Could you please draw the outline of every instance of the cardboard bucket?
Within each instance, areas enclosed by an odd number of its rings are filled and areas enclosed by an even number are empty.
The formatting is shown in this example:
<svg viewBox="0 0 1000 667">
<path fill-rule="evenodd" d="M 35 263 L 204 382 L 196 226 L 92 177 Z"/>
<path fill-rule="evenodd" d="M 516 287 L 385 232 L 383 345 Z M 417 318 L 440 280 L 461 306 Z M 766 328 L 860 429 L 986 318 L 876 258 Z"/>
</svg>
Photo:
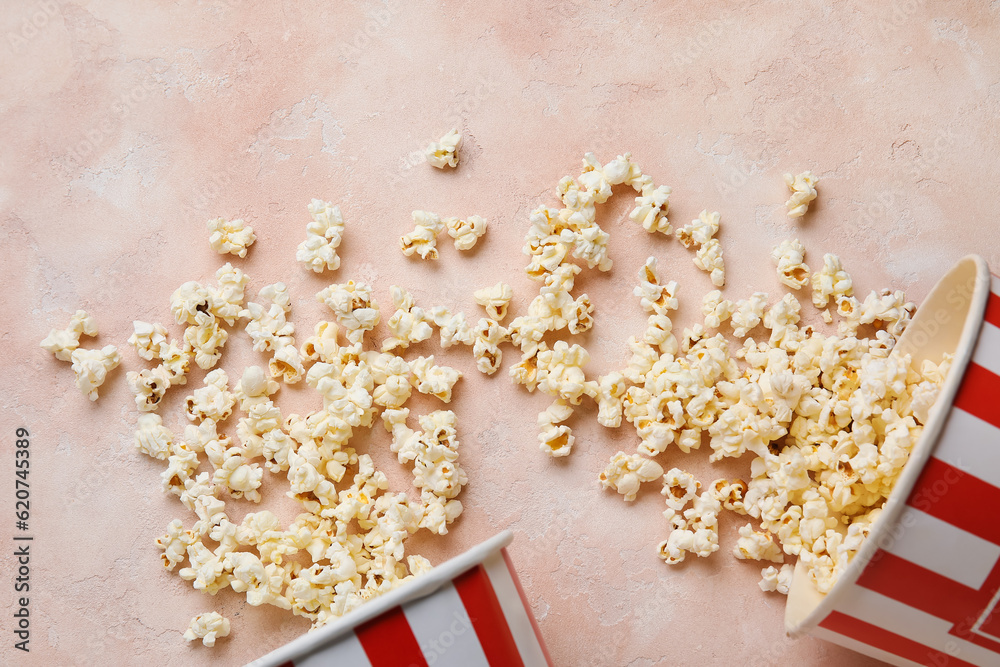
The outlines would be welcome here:
<svg viewBox="0 0 1000 667">
<path fill-rule="evenodd" d="M 392 591 L 371 600 L 342 618 L 299 638 L 263 657 L 249 663 L 249 667 L 405 667 L 409 666 L 448 667 L 551 666 L 543 640 L 505 548 L 512 539 L 512 532 L 505 531 Z"/>
<path fill-rule="evenodd" d="M 939 362 L 943 353 L 954 353 L 954 362 L 936 404 L 883 511 L 860 551 L 828 594 L 818 592 L 801 568 L 797 567 L 786 606 L 785 628 L 792 637 L 810 634 L 896 665 L 1000 665 L 1000 404 L 1000 279 L 991 276 L 983 258 L 971 256 L 962 259 L 932 290 L 896 346 L 902 352 L 911 354 L 918 365 L 923 358 Z"/>
</svg>

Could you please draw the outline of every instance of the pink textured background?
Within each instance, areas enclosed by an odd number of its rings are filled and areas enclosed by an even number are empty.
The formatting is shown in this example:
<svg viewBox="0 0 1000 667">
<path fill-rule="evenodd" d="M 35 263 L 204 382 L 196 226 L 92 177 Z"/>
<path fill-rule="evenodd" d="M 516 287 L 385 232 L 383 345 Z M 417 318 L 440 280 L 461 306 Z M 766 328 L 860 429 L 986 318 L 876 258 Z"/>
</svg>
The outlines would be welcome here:
<svg viewBox="0 0 1000 667">
<path fill-rule="evenodd" d="M 591 149 L 603 162 L 627 149 L 656 182 L 672 185 L 671 220 L 682 225 L 704 208 L 721 211 L 729 299 L 760 289 L 782 295 L 767 256 L 771 246 L 791 234 L 803 240 L 815 267 L 825 251 L 839 253 L 861 292 L 892 285 L 918 300 L 957 258 L 976 251 L 1000 268 L 997 116 L 1000 111 L 1000 6 L 971 2 L 938 6 L 916 1 L 877 9 L 865 3 L 738 4 L 724 10 L 686 3 L 560 1 L 516 9 L 498 1 L 421 4 L 218 1 L 158 3 L 43 1 L 6 3 L 0 19 L 0 249 L 0 337 L 2 341 L 0 499 L 0 607 L 10 608 L 13 432 L 20 425 L 32 432 L 32 653 L 21 655 L 4 629 L 0 646 L 2 664 L 242 664 L 301 634 L 308 622 L 276 609 L 251 607 L 230 590 L 210 599 L 161 567 L 153 540 L 184 507 L 159 491 L 159 463 L 135 453 L 131 440 L 137 415 L 123 376 L 145 365 L 126 344 L 133 318 L 169 323 L 168 295 L 186 279 L 207 280 L 226 259 L 209 250 L 204 223 L 210 216 L 245 217 L 259 237 L 246 260 L 232 260 L 251 276 L 250 297 L 264 284 L 282 279 L 291 287 L 299 342 L 326 310 L 312 298 L 325 285 L 351 278 L 371 282 L 385 305 L 391 283 L 408 287 L 422 306 L 444 304 L 479 318 L 471 291 L 503 279 L 515 287 L 514 315 L 522 313 L 538 286 L 524 278 L 520 247 L 531 208 L 554 203 L 553 186 Z M 464 514 L 447 537 L 414 537 L 409 548 L 439 562 L 507 527 L 516 533 L 511 552 L 556 665 L 873 664 L 819 640 L 789 641 L 782 632 L 783 597 L 757 590 L 759 566 L 729 556 L 740 517 L 722 517 L 721 553 L 671 568 L 656 559 L 655 546 L 667 533 L 655 484 L 629 506 L 595 481 L 610 455 L 638 442 L 630 427 L 611 432 L 597 425 L 590 406 L 571 421 L 579 442 L 570 458 L 554 462 L 536 449 L 534 418 L 549 400 L 512 385 L 505 375 L 515 355 L 508 351 L 501 374 L 479 375 L 467 349 L 440 352 L 434 338 L 407 355 L 434 353 L 466 373 L 456 390 L 463 464 L 469 474 Z M 616 195 L 598 214 L 611 236 L 612 273 L 586 272 L 578 284 L 596 301 L 597 327 L 580 338 L 592 353 L 591 375 L 624 365 L 627 337 L 641 332 L 645 319 L 630 293 L 636 271 L 650 253 L 681 286 L 677 325 L 691 324 L 710 282 L 676 241 L 648 235 L 626 219 L 632 195 Z M 40 350 L 38 342 L 79 307 L 95 315 L 102 334 L 84 346 L 118 344 L 124 360 L 92 405 L 73 387 L 70 367 Z M 490 218 L 490 231 L 473 252 L 460 254 L 444 238 L 438 263 L 406 259 L 395 246 L 414 208 Z M 348 223 L 340 270 L 317 277 L 294 262 L 312 196 L 338 202 Z M 783 172 L 808 169 L 821 176 L 820 197 L 802 222 L 785 218 Z M 212 651 L 180 639 L 191 616 L 212 608 L 232 619 L 233 633 Z M 414 152 L 453 126 L 465 133 L 459 169 L 443 172 L 419 163 Z M 685 456 L 671 448 L 660 463 L 689 468 L 705 481 L 745 469 L 747 460 L 711 467 L 704 452 Z M 388 436 L 379 428 L 357 439 L 404 489 L 409 476 L 387 453 Z M 237 328 L 221 364 L 233 375 L 262 360 Z M 303 383 L 279 392 L 285 413 L 318 408 L 320 398 Z M 288 515 L 296 509 L 270 474 L 264 503 Z M 160 409 L 168 426 L 181 430 L 182 387 Z M 421 396 L 414 413 L 438 407 Z M 199 386 L 204 371 L 194 371 L 187 389 Z M 231 502 L 237 520 L 250 504 Z"/>
</svg>

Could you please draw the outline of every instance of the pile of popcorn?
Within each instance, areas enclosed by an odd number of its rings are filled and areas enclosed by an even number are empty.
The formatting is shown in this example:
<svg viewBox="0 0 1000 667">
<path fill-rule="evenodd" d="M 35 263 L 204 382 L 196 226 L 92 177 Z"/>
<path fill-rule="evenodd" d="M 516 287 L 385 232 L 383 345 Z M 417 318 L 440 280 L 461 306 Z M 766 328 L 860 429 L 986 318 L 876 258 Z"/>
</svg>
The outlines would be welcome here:
<svg viewBox="0 0 1000 667">
<path fill-rule="evenodd" d="M 366 348 L 366 338 L 383 319 L 372 287 L 352 281 L 331 284 L 315 296 L 333 312 L 297 344 L 288 287 L 281 282 L 259 288 L 255 302 L 245 298 L 250 277 L 229 262 L 217 271 L 214 284 L 187 281 L 170 296 L 170 312 L 184 334 L 174 339 L 161 323 L 136 322 L 129 342 L 139 357 L 157 364 L 125 376 L 140 412 L 134 441 L 139 451 L 164 463 L 161 488 L 190 510 L 193 522 L 175 518 L 157 541 L 164 566 L 211 596 L 228 586 L 253 605 L 270 604 L 310 619 L 315 629 L 431 568 L 426 558 L 404 552 L 405 540 L 420 529 L 443 536 L 464 509 L 458 497 L 469 480 L 459 464 L 456 414 L 446 409 L 420 415 L 414 429 L 406 403 L 414 390 L 449 403 L 461 373 L 426 356 L 407 359 L 400 354 L 438 332 L 440 347 L 467 346 L 484 375 L 500 370 L 504 343 L 517 347 L 521 358 L 508 369 L 513 382 L 552 396 L 552 404 L 538 416 L 540 449 L 554 457 L 570 455 L 576 439 L 566 422 L 585 397 L 597 404 L 597 421 L 606 428 L 634 427 L 639 440 L 635 453 L 615 452 L 598 481 L 633 501 L 644 484 L 661 480 L 669 533 L 657 552 L 669 564 L 719 551 L 719 516 L 724 510 L 750 517 L 732 550 L 736 558 L 775 563 L 761 570 L 761 589 L 788 593 L 793 571 L 785 556 L 798 556 L 817 590 L 828 592 L 870 532 L 937 398 L 951 358 L 917 367 L 892 349 L 915 309 L 902 292 L 883 290 L 859 299 L 837 255 L 825 254 L 819 271 L 810 270 L 801 242 L 786 239 L 771 253 L 779 281 L 796 292 L 807 287 L 826 324 L 839 319 L 835 335 L 800 324 L 801 304 L 791 291 L 774 301 L 761 291 L 733 301 L 714 288 L 701 299 L 702 322 L 675 334 L 670 315 L 679 305 L 677 281 L 663 281 L 654 256 L 641 267 L 634 293 L 649 318 L 644 332 L 628 339 L 629 358 L 624 368 L 593 378 L 585 373 L 589 352 L 569 338 L 592 328 L 594 307 L 587 293 L 574 295 L 576 277 L 586 268 L 609 272 L 608 233 L 596 223 L 596 206 L 609 200 L 614 186 L 629 185 L 637 195 L 629 218 L 648 232 L 676 238 L 717 289 L 726 285 L 719 213 L 706 210 L 676 232 L 668 220 L 670 187 L 654 183 L 626 153 L 603 165 L 587 153 L 580 177 L 565 176 L 557 185 L 562 207 L 533 210 L 523 250 L 530 258 L 526 275 L 541 286 L 525 312 L 504 325 L 513 290 L 504 282 L 474 292 L 486 315 L 474 322 L 441 306 L 421 307 L 403 287 L 391 286 L 392 312 L 381 349 Z M 66 330 L 53 330 L 41 346 L 73 364 L 78 386 L 91 398 L 119 360 L 117 349 L 80 350 L 80 335 L 97 335 L 94 319 L 79 310 Z M 338 207 L 316 198 L 308 206 L 311 219 L 296 259 L 316 273 L 337 269 L 345 222 Z M 437 260 L 436 237 L 446 228 L 460 250 L 471 248 L 487 229 L 479 215 L 462 220 L 414 210 L 414 230 L 401 238 L 402 252 Z M 349 444 L 357 429 L 370 428 L 379 418 L 392 439 L 391 451 L 412 470 L 417 497 L 389 491 L 388 477 Z M 686 454 L 707 444 L 710 461 L 753 454 L 747 479 L 720 479 L 704 484 L 679 467 L 665 471 L 655 459 L 672 445 Z M 227 513 L 228 498 L 261 503 L 264 473 L 287 479 L 288 493 L 304 510 L 286 527 L 266 508 L 248 514 L 237 524 Z M 235 382 L 217 364 L 237 322 L 268 361 L 245 368 Z M 169 388 L 186 385 L 192 362 L 209 372 L 183 403 L 187 424 L 182 433 L 171 432 L 156 412 Z M 251 226 L 220 218 L 209 222 L 211 248 L 243 258 L 255 238 Z M 304 415 L 284 414 L 273 398 L 280 387 L 304 381 L 322 396 L 323 408 Z M 814 175 L 785 176 L 789 187 L 788 216 L 800 217 L 816 195 Z M 229 633 L 229 622 L 214 612 L 196 617 L 185 636 L 209 644 Z M 450 133 L 427 149 L 433 166 L 455 166 L 459 135 Z"/>
<path fill-rule="evenodd" d="M 509 372 L 515 383 L 552 395 L 554 403 L 538 416 L 540 449 L 553 456 L 569 455 L 575 440 L 565 423 L 586 395 L 597 404 L 599 424 L 618 429 L 625 418 L 640 438 L 635 453 L 616 452 L 598 481 L 632 501 L 643 484 L 662 479 L 669 535 L 657 548 L 665 563 L 680 563 L 690 552 L 704 558 L 719 550 L 718 517 L 724 509 L 756 520 L 743 526 L 733 552 L 736 558 L 779 563 L 762 569 L 761 589 L 788 593 L 793 569 L 784 556 L 798 556 L 818 591 L 829 591 L 870 532 L 929 416 L 952 357 L 915 366 L 909 356 L 891 353 L 916 308 L 901 291 L 873 292 L 861 299 L 853 294 L 853 283 L 836 255 L 825 254 L 822 268 L 813 272 L 805 262 L 806 248 L 795 238 L 783 242 L 771 253 L 779 281 L 795 291 L 810 286 L 812 301 L 826 323 L 839 319 L 835 335 L 800 325 L 801 303 L 791 291 L 772 303 L 764 292 L 733 301 L 714 289 L 702 297 L 703 321 L 675 335 L 669 313 L 678 308 L 677 281 L 662 281 L 653 256 L 641 267 L 634 293 L 649 316 L 645 332 L 627 341 L 631 355 L 624 368 L 592 379 L 584 374 L 588 351 L 560 333 L 577 334 L 590 328 L 593 308 L 586 293 L 573 297 L 574 279 L 584 267 L 610 271 L 606 233 L 595 222 L 595 208 L 610 197 L 613 185 L 628 184 L 638 193 L 630 218 L 651 233 L 671 234 L 695 253 L 694 261 L 717 288 L 725 285 L 725 265 L 719 239 L 720 215 L 706 210 L 675 233 L 667 220 L 669 187 L 655 185 L 626 152 L 603 166 L 588 153 L 579 177 L 564 176 L 556 188 L 563 208 L 539 207 L 532 213 L 523 251 L 531 258 L 526 274 L 542 286 L 525 315 L 515 319 L 508 328 L 522 358 Z M 665 472 L 654 459 L 672 445 L 685 454 L 705 444 L 711 449 L 710 461 L 752 453 L 748 480 L 717 479 L 705 485 L 678 467 Z M 816 196 L 816 177 L 807 172 L 785 179 L 793 195 L 787 203 L 789 217 L 801 217 Z M 739 345 L 719 332 L 725 325 Z"/>
</svg>

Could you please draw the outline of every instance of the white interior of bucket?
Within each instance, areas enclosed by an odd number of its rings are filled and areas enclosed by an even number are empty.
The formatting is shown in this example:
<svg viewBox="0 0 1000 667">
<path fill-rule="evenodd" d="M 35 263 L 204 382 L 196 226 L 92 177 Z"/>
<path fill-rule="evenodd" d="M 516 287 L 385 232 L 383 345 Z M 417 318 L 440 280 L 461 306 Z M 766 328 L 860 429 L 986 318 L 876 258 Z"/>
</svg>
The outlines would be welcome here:
<svg viewBox="0 0 1000 667">
<path fill-rule="evenodd" d="M 933 450 L 978 336 L 989 291 L 990 275 L 985 261 L 977 256 L 967 256 L 958 262 L 935 286 L 921 305 L 894 349 L 893 354 L 909 354 L 918 366 L 926 358 L 938 363 L 945 353 L 954 354 L 955 358 L 936 405 L 896 485 L 866 542 L 830 592 L 826 595 L 818 591 L 801 565 L 797 565 L 786 605 L 785 626 L 789 636 L 800 636 L 807 633 L 836 606 L 837 596 L 856 580 L 877 549 L 880 535 L 896 522 L 920 472 Z"/>
</svg>

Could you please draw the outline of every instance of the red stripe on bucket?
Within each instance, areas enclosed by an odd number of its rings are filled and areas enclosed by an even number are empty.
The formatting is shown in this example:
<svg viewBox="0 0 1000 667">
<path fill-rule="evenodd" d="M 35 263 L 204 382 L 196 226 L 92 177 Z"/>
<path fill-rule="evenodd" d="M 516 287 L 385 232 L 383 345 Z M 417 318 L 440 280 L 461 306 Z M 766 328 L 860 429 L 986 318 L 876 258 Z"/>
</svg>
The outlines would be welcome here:
<svg viewBox="0 0 1000 667">
<path fill-rule="evenodd" d="M 955 406 L 973 415 L 982 420 L 1000 428 L 1000 377 L 974 362 L 970 361 L 955 399 Z"/>
<path fill-rule="evenodd" d="M 1000 489 L 936 458 L 931 457 L 922 471 L 906 504 L 990 542 L 1000 545 L 1000 521 L 996 521 L 996 508 L 1000 506 Z"/>
<path fill-rule="evenodd" d="M 991 292 L 988 297 L 984 319 L 994 325 L 1000 328 L 1000 295 L 994 292 Z"/>
<path fill-rule="evenodd" d="M 425 658 L 401 608 L 397 607 L 355 629 L 355 633 L 373 667 L 428 667 Z"/>
<path fill-rule="evenodd" d="M 858 585 L 929 614 L 947 620 L 955 621 L 980 610 L 979 592 L 949 578 L 886 551 L 878 550 L 857 581 Z"/>
<path fill-rule="evenodd" d="M 975 667 L 971 664 L 920 643 L 866 622 L 833 610 L 819 625 L 824 628 L 859 641 L 874 647 L 920 664 L 953 667 Z"/>
<path fill-rule="evenodd" d="M 484 653 L 492 667 L 523 667 L 522 660 L 494 590 L 484 569 L 480 564 L 456 578 L 453 583 L 460 596 Z"/>
</svg>

